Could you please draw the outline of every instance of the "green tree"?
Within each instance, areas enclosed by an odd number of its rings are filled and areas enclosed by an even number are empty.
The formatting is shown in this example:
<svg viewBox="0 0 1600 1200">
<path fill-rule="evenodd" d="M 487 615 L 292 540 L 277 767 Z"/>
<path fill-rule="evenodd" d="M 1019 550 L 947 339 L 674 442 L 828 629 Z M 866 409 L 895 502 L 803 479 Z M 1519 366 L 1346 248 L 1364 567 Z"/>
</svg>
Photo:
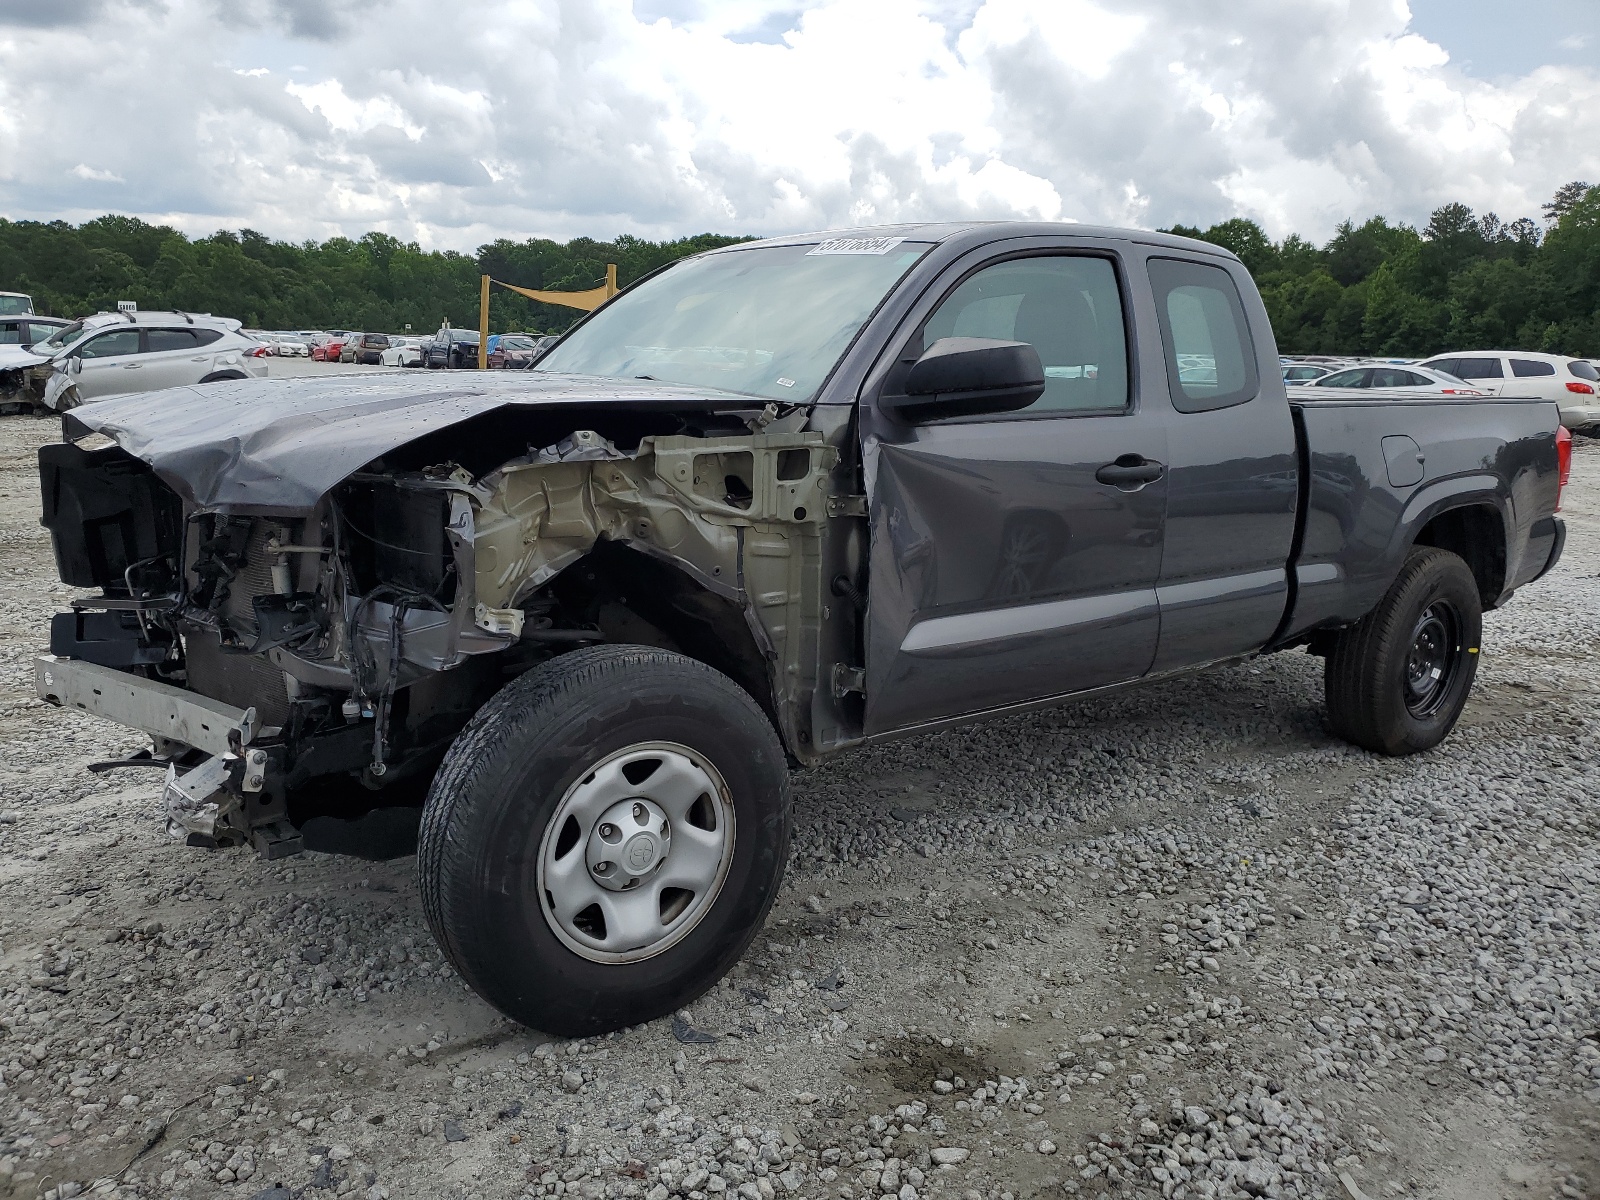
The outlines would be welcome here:
<svg viewBox="0 0 1600 1200">
<path fill-rule="evenodd" d="M 74 316 L 110 309 L 126 298 L 147 309 L 175 308 L 234 316 L 254 327 L 431 331 L 442 322 L 477 324 L 480 275 L 533 289 L 584 290 L 601 284 L 607 263 L 616 263 L 623 286 L 680 257 L 742 240 L 709 233 L 659 243 L 626 235 L 610 240 L 499 239 L 470 254 L 426 250 L 383 233 L 292 244 L 246 228 L 191 240 L 172 228 L 123 215 L 108 215 L 74 226 L 65 222 L 0 221 L 0 289 L 29 292 L 42 312 Z M 1422 231 L 1378 217 L 1342 223 L 1324 246 L 1291 234 L 1276 244 L 1256 222 L 1243 218 L 1169 231 L 1212 242 L 1236 253 L 1255 276 L 1282 352 L 1416 355 L 1504 346 L 1586 355 L 1600 354 L 1600 190 L 1573 182 L 1544 207 L 1551 223 L 1547 233 L 1533 219 L 1504 220 L 1457 203 L 1441 206 Z M 491 325 L 497 329 L 563 331 L 583 314 L 497 289 L 491 294 Z"/>
</svg>

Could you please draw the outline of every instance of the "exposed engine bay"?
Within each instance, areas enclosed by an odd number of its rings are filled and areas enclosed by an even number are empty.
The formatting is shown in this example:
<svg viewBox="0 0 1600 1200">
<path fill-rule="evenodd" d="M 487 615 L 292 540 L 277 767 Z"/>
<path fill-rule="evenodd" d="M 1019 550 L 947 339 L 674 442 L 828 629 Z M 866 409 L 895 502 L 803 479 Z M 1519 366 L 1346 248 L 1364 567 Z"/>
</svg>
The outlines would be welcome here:
<svg viewBox="0 0 1600 1200">
<path fill-rule="evenodd" d="M 39 359 L 28 356 L 16 363 L 0 361 L 0 415 L 5 415 L 41 411 L 45 388 L 51 374 L 50 365 L 38 365 Z"/>
<path fill-rule="evenodd" d="M 608 640 L 680 649 L 721 669 L 758 699 L 801 750 L 840 738 L 850 700 L 816 681 L 824 603 L 823 527 L 838 491 L 839 454 L 828 437 L 770 406 L 765 410 L 679 414 L 612 411 L 539 446 L 557 425 L 548 415 L 494 413 L 406 441 L 351 473 L 308 508 L 230 503 L 179 493 L 169 473 L 80 426 L 39 453 L 45 512 L 63 582 L 94 591 L 54 618 L 40 695 L 150 730 L 155 740 L 146 762 L 166 768 L 169 828 L 198 845 L 252 844 L 269 857 L 300 850 L 297 826 L 316 805 L 305 797 L 336 783 L 335 806 L 404 784 L 425 785 L 451 741 L 476 711 L 511 678 L 563 651 Z"/>
</svg>

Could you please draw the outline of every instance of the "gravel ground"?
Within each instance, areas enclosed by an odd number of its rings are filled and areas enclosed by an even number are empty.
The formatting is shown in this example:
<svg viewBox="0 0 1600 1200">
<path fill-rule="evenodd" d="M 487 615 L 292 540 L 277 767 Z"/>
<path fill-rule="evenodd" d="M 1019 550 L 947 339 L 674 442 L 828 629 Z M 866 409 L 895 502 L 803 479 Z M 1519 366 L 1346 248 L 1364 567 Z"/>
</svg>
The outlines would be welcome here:
<svg viewBox="0 0 1600 1200">
<path fill-rule="evenodd" d="M 1434 754 L 1386 761 L 1332 741 L 1321 728 L 1320 662 L 1297 652 L 1103 702 L 852 753 L 798 779 L 794 862 L 767 929 L 729 980 L 676 1018 L 585 1042 L 554 1042 L 506 1023 L 441 964 L 420 912 L 409 858 L 380 864 L 317 853 L 268 865 L 245 851 L 205 852 L 170 843 L 160 829 L 156 781 L 127 771 L 96 779 L 81 767 L 138 745 L 114 727 L 33 702 L 29 662 L 62 598 L 38 516 L 33 447 L 53 434 L 50 422 L 11 418 L 0 429 L 0 888 L 0 1195 L 23 1197 L 577 1197 L 709 1200 L 1013 1200 L 1033 1196 L 1600 1197 L 1600 963 L 1592 614 L 1600 605 L 1600 443 L 1579 446 L 1567 509 L 1572 534 L 1560 569 L 1488 620 L 1479 685 L 1460 730 Z"/>
</svg>

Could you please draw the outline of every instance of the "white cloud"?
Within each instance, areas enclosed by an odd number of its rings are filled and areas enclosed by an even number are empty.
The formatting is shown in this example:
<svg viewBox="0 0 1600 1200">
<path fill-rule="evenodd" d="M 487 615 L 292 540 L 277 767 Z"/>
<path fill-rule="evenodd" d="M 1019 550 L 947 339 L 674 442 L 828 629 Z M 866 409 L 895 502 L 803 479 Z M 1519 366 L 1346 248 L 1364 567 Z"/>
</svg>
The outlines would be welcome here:
<svg viewBox="0 0 1600 1200">
<path fill-rule="evenodd" d="M 110 171 L 93 168 L 82 162 L 72 168 L 70 174 L 80 179 L 95 182 L 125 182 L 122 176 Z"/>
<path fill-rule="evenodd" d="M 1441 48 L 1411 32 L 1404 0 L 1236 0 L 1227 6 L 1160 0 L 653 0 L 667 16 L 623 0 L 483 0 L 444 20 L 433 0 L 206 0 L 105 4 L 77 0 L 66 19 L 0 17 L 0 213 L 13 217 L 81 219 L 111 209 L 160 217 L 195 233 L 238 224 L 293 238 L 381 230 L 464 249 L 494 237 L 764 232 L 926 218 L 1013 217 L 1159 225 L 1252 215 L 1274 232 L 1325 237 L 1339 220 L 1378 212 L 1414 222 L 1452 198 L 1509 217 L 1530 214 L 1566 179 L 1600 177 L 1600 80 L 1592 68 L 1550 66 L 1493 84 L 1462 75 Z"/>
</svg>

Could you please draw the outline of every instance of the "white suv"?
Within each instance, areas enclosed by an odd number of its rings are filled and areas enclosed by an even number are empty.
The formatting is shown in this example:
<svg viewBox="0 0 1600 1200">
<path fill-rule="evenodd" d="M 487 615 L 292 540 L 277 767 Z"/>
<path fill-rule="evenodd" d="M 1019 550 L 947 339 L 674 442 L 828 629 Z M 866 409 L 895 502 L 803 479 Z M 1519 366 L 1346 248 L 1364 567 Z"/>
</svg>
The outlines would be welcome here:
<svg viewBox="0 0 1600 1200">
<path fill-rule="evenodd" d="M 1562 424 L 1570 429 L 1600 428 L 1600 372 L 1588 361 L 1567 356 L 1528 352 L 1488 350 L 1447 355 L 1428 359 L 1420 365 L 1464 379 L 1490 396 L 1524 397 L 1531 396 L 1554 401 L 1558 407 Z"/>
<path fill-rule="evenodd" d="M 53 372 L 45 387 L 43 402 L 47 408 L 62 411 L 111 396 L 221 380 L 266 376 L 267 364 L 246 354 L 258 344 L 240 333 L 241 323 L 233 319 L 178 312 L 102 313 L 64 327 L 31 350 L 53 364 Z"/>
</svg>

